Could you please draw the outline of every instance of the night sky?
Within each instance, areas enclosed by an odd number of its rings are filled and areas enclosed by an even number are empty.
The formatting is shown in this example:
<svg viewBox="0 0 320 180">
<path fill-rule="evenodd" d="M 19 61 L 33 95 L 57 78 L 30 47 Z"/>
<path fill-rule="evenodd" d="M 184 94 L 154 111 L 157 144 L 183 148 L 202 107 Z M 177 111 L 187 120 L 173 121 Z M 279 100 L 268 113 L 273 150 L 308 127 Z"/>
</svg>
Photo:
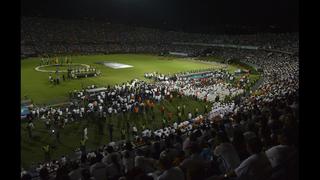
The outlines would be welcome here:
<svg viewBox="0 0 320 180">
<path fill-rule="evenodd" d="M 191 30 L 195 27 L 203 28 L 207 30 L 214 27 L 229 25 L 242 27 L 243 26 L 266 27 L 275 26 L 290 31 L 298 31 L 299 13 L 298 14 L 299 5 L 298 0 L 195 0 L 191 1 L 183 0 L 46 0 L 23 0 L 21 3 L 21 14 L 24 16 L 39 16 L 61 18 L 74 18 L 93 17 L 99 19 L 106 19 L 111 22 L 116 23 L 150 26 L 177 27 L 183 29 Z"/>
</svg>

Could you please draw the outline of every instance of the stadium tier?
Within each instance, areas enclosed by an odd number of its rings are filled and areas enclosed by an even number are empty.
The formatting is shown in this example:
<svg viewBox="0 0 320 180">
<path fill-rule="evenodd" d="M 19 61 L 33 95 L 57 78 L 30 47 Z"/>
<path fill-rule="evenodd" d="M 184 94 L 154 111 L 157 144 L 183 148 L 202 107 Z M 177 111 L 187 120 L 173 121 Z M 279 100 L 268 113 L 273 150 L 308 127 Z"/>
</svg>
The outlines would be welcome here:
<svg viewBox="0 0 320 180">
<path fill-rule="evenodd" d="M 135 27 L 122 25 L 114 25 L 107 22 L 84 20 L 65 20 L 27 17 L 23 17 L 21 27 L 21 56 L 23 57 L 50 54 L 63 54 L 67 53 L 80 54 L 87 54 L 100 53 L 104 54 L 113 53 L 145 53 L 176 52 L 192 54 L 208 48 L 208 47 L 196 45 L 200 43 L 214 44 L 225 47 L 232 45 L 251 46 L 267 49 L 284 50 L 282 51 L 298 52 L 298 33 L 276 34 L 235 35 L 213 35 L 189 33 L 178 32 L 139 27 Z"/>
</svg>

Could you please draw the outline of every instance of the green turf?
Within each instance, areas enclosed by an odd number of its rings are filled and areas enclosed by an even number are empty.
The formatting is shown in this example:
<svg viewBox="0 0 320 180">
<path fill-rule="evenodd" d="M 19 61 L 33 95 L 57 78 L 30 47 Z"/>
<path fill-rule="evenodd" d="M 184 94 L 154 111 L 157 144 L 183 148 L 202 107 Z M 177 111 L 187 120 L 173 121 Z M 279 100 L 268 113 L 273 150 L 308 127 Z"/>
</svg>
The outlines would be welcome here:
<svg viewBox="0 0 320 180">
<path fill-rule="evenodd" d="M 112 85 L 134 79 L 135 78 L 144 80 L 144 73 L 157 71 L 166 74 L 171 73 L 171 74 L 179 72 L 211 68 L 220 66 L 216 64 L 208 64 L 186 58 L 165 57 L 152 55 L 138 54 L 114 54 L 110 55 L 102 55 L 80 56 L 72 56 L 72 63 L 81 63 L 93 66 L 101 70 L 102 74 L 101 76 L 76 80 L 70 80 L 63 82 L 57 86 L 51 85 L 48 80 L 48 73 L 38 72 L 33 69 L 40 64 L 40 58 L 34 58 L 26 59 L 21 62 L 21 98 L 27 97 L 32 99 L 36 103 L 49 103 L 51 104 L 68 100 L 67 99 L 67 92 L 76 89 L 80 89 L 84 86 L 95 84 L 99 86 Z M 113 69 L 100 65 L 94 63 L 98 61 L 105 61 L 116 62 L 135 66 L 133 68 L 121 69 Z"/>
<path fill-rule="evenodd" d="M 45 66 L 40 68 L 40 70 L 48 70 L 52 71 L 53 69 L 53 71 L 57 70 L 57 67 L 55 65 L 51 65 L 49 66 Z M 67 71 L 69 67 L 68 65 L 63 65 L 59 66 L 59 71 Z M 76 69 L 79 68 L 85 68 L 85 66 L 80 65 L 76 64 L 75 65 L 71 65 L 69 66 Z"/>
</svg>

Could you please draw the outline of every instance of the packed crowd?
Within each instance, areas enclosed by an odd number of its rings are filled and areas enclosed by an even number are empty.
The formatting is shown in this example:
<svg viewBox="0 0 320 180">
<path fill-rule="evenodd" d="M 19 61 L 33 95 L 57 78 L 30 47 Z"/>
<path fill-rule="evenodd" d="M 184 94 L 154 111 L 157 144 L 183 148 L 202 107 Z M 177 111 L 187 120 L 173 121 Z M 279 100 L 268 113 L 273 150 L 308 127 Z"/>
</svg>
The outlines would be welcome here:
<svg viewBox="0 0 320 180">
<path fill-rule="evenodd" d="M 143 81 L 134 80 L 120 85 L 116 85 L 113 87 L 103 88 L 95 92 L 89 93 L 90 89 L 94 90 L 95 86 L 78 91 L 71 91 L 69 95 L 73 102 L 68 106 L 61 108 L 34 107 L 31 112 L 29 119 L 39 119 L 43 120 L 48 128 L 53 127 L 56 129 L 63 127 L 69 122 L 75 121 L 88 118 L 104 118 L 119 115 L 126 118 L 128 113 L 134 114 L 133 118 L 138 118 L 138 114 L 149 114 L 149 112 L 153 113 L 155 104 L 164 99 L 172 99 L 174 94 L 179 97 L 186 96 L 192 96 L 198 99 L 212 102 L 219 101 L 224 101 L 226 96 L 230 96 L 232 98 L 243 93 L 243 89 L 237 87 L 233 87 L 228 81 L 235 78 L 226 71 L 222 70 L 218 71 L 206 71 L 205 75 L 195 79 L 191 77 L 192 73 L 176 74 L 172 76 L 166 76 L 167 79 L 159 79 L 153 84 L 147 83 Z M 29 130 L 29 136 L 32 136 L 32 126 Z"/>
<path fill-rule="evenodd" d="M 259 108 L 256 105 L 254 109 L 247 111 L 230 111 L 225 113 L 225 116 L 215 116 L 214 119 L 207 118 L 199 124 L 192 124 L 188 121 L 180 127 L 173 126 L 157 131 L 152 134 L 146 132 L 142 132 L 143 141 L 145 145 L 136 149 L 132 147 L 132 143 L 128 142 L 121 144 L 111 143 L 108 145 L 89 152 L 83 156 L 80 152 L 77 159 L 73 160 L 63 157 L 52 166 L 41 165 L 38 170 L 42 179 L 47 179 L 49 176 L 48 167 L 56 169 L 56 179 L 107 179 L 172 179 L 176 178 L 181 179 L 222 179 L 226 176 L 232 176 L 247 179 L 269 179 L 272 175 L 282 179 L 286 178 L 291 175 L 290 179 L 294 178 L 297 171 L 295 166 L 298 147 L 297 138 L 297 126 L 293 111 L 285 105 L 293 103 L 295 99 L 291 97 L 286 101 L 281 100 L 276 100 Z M 164 136 L 157 136 L 158 133 L 164 133 Z"/>
<path fill-rule="evenodd" d="M 217 71 L 212 71 L 206 72 L 202 74 L 194 73 L 182 76 L 179 76 L 175 79 L 159 82 L 163 86 L 168 87 L 169 91 L 174 91 L 178 92 L 183 95 L 189 96 L 193 96 L 197 99 L 212 102 L 219 101 L 225 101 L 226 97 L 233 98 L 244 93 L 244 88 L 234 86 L 231 82 L 235 81 L 235 76 L 223 70 L 219 70 Z M 243 85 L 243 86 L 251 81 L 240 81 Z"/>
<path fill-rule="evenodd" d="M 156 130 L 145 129 L 138 129 L 134 126 L 127 129 L 135 136 L 134 141 L 126 141 L 112 142 L 95 150 L 89 150 L 85 148 L 85 141 L 75 153 L 75 157 L 64 156 L 60 159 L 52 161 L 47 156 L 47 161 L 28 171 L 21 169 L 21 179 L 31 179 L 33 175 L 41 179 L 71 179 L 77 180 L 128 179 L 191 180 L 236 178 L 237 179 L 270 179 L 274 180 L 287 179 L 298 179 L 298 160 L 299 144 L 298 140 L 299 108 L 299 66 L 298 57 L 280 53 L 239 49 L 213 48 L 212 54 L 226 59 L 238 58 L 243 62 L 254 64 L 263 69 L 263 82 L 247 96 L 236 96 L 242 93 L 241 88 L 218 82 L 221 74 L 225 82 L 233 77 L 223 72 L 213 72 L 211 79 L 207 78 L 192 79 L 184 77 L 169 78 L 155 83 L 151 84 L 136 80 L 110 88 L 106 91 L 88 97 L 85 90 L 70 93 L 70 97 L 87 102 L 85 106 L 75 102 L 66 107 L 52 108 L 41 107 L 33 109 L 31 118 L 42 119 L 49 131 L 54 132 L 59 141 L 59 130 L 73 121 L 84 119 L 93 119 L 133 112 L 151 111 L 155 103 L 163 99 L 172 97 L 173 91 L 186 95 L 194 95 L 201 99 L 205 99 L 213 103 L 212 109 L 204 114 L 194 114 L 188 113 L 188 118 L 170 124 L 165 122 L 163 127 Z M 235 44 L 260 46 L 265 49 L 277 49 L 294 52 L 298 50 L 298 34 L 266 34 L 233 36 L 193 34 L 164 31 L 146 28 L 139 28 L 85 20 L 74 21 L 60 20 L 50 20 L 38 18 L 23 18 L 21 34 L 22 54 L 27 55 L 49 53 L 80 53 L 141 52 L 186 51 L 195 53 L 204 49 L 200 47 L 171 45 L 170 42 L 190 42 Z M 223 96 L 233 94 L 236 98 L 226 102 L 221 102 Z M 31 120 L 28 124 L 29 137 L 33 137 L 32 130 L 34 126 Z M 86 139 L 86 129 L 84 129 L 84 139 Z M 158 75 L 145 74 L 149 77 Z M 243 83 L 250 83 L 244 78 Z M 45 152 L 50 147 L 44 147 Z M 177 113 L 181 112 L 178 107 Z"/>
<path fill-rule="evenodd" d="M 39 18 L 23 17 L 21 27 L 21 56 L 51 54 L 70 54 L 105 53 L 129 52 L 133 53 L 138 52 L 150 52 L 155 53 L 171 51 L 175 50 L 175 45 L 172 45 L 173 42 L 204 43 L 217 44 L 227 44 L 248 45 L 255 46 L 266 49 L 274 49 L 297 52 L 298 50 L 298 34 L 266 34 L 244 35 L 215 35 L 177 32 L 171 31 L 167 31 L 155 29 L 112 24 L 105 22 L 90 20 L 64 20 Z M 189 52 L 189 54 L 194 54 L 198 51 L 193 50 L 195 47 L 180 46 L 177 48 L 184 51 L 181 52 Z M 201 50 L 201 47 L 196 48 Z"/>
<path fill-rule="evenodd" d="M 236 177 L 240 179 L 295 179 L 297 173 L 298 131 L 299 113 L 298 88 L 298 58 L 285 55 L 257 53 L 240 50 L 227 53 L 231 56 L 243 57 L 243 61 L 256 64 L 263 68 L 263 83 L 247 97 L 242 97 L 237 101 L 223 103 L 215 100 L 212 109 L 207 114 L 192 116 L 186 120 L 166 126 L 160 129 L 153 131 L 149 129 L 135 130 L 136 136 L 134 143 L 130 142 L 111 143 L 94 151 L 85 152 L 78 152 L 78 159 L 69 159 L 64 157 L 51 165 L 41 165 L 38 169 L 41 179 L 48 179 L 50 168 L 56 170 L 55 179 L 67 178 L 74 179 L 172 179 L 222 179 L 226 177 Z M 168 94 L 173 86 L 164 85 L 160 90 L 157 86 L 138 81 L 132 81 L 131 83 L 115 86 L 113 90 L 106 93 L 99 93 L 92 97 L 95 101 L 90 101 L 87 111 L 91 111 L 105 109 L 105 115 L 128 110 L 136 105 L 141 108 L 139 97 L 151 97 L 155 102 Z M 83 116 L 84 108 L 72 110 L 64 110 L 70 114 L 79 113 L 75 118 Z M 74 93 L 79 99 L 86 99 L 85 91 Z M 174 81 L 182 84 L 191 79 L 181 77 Z M 134 92 L 140 95 L 132 97 L 130 90 L 138 88 Z M 173 80 L 156 82 L 160 86 Z M 109 102 L 108 106 L 100 107 L 103 102 Z M 30 173 L 23 172 L 23 177 L 30 176 Z M 62 110 L 57 110 L 58 114 L 64 114 Z M 121 97 L 127 91 L 125 98 Z M 36 110 L 33 114 L 40 114 Z M 202 86 L 194 85 L 193 88 Z"/>
</svg>

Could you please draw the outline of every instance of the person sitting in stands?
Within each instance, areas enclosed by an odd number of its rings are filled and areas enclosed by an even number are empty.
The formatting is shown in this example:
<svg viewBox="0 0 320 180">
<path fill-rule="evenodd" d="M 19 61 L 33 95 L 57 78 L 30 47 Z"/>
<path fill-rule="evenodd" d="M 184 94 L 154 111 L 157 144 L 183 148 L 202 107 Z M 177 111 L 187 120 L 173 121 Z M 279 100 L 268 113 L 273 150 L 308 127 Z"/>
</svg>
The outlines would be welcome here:
<svg viewBox="0 0 320 180">
<path fill-rule="evenodd" d="M 240 159 L 237 152 L 236 151 L 232 144 L 230 143 L 228 138 L 226 134 L 224 133 L 218 133 L 217 137 L 218 145 L 214 150 L 214 155 L 221 159 L 222 163 L 221 162 L 222 171 L 225 172 L 233 169 L 237 167 L 240 163 Z"/>
<path fill-rule="evenodd" d="M 245 160 L 235 169 L 230 171 L 222 176 L 218 177 L 211 177 L 207 179 L 222 179 L 232 177 L 237 177 L 237 179 L 242 180 L 267 180 L 271 177 L 272 169 L 271 164 L 266 155 L 262 150 L 262 144 L 259 138 L 253 137 L 255 138 L 248 139 L 247 142 L 247 150 L 252 155 Z"/>
<path fill-rule="evenodd" d="M 271 164 L 272 168 L 278 167 L 280 165 L 286 161 L 291 153 L 295 152 L 295 148 L 292 145 L 290 137 L 290 133 L 288 129 L 285 129 L 278 135 L 278 139 L 279 145 L 274 146 L 269 149 L 265 152 Z"/>
<path fill-rule="evenodd" d="M 161 180 L 173 180 L 171 179 L 178 180 L 184 180 L 185 178 L 183 172 L 179 167 L 175 167 L 173 164 L 173 157 L 170 156 L 170 153 L 168 153 L 164 152 L 160 154 L 160 158 L 159 161 L 161 169 L 163 169 L 164 170 L 162 174 L 156 179 Z"/>
<path fill-rule="evenodd" d="M 107 166 L 101 161 L 103 156 L 96 156 L 96 160 L 95 158 L 96 163 L 94 163 L 94 164 L 90 166 L 90 172 L 95 179 L 98 180 L 104 180 L 108 177 L 106 177 L 106 172 Z"/>
</svg>

